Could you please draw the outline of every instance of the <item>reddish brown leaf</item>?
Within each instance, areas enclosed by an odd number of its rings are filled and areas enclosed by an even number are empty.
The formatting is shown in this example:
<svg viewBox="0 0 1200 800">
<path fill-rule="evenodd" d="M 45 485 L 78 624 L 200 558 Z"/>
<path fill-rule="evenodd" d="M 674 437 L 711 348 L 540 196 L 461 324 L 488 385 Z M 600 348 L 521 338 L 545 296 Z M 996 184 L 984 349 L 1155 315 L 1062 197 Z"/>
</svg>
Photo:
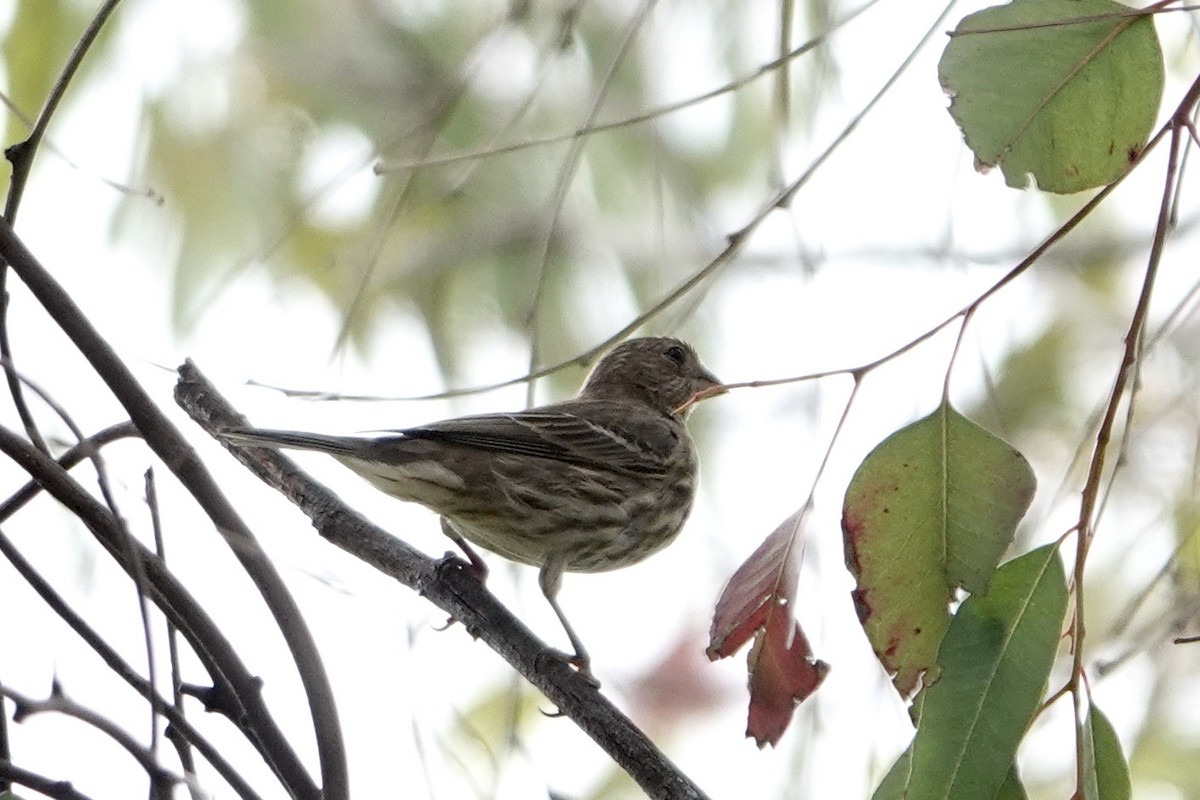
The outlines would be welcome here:
<svg viewBox="0 0 1200 800">
<path fill-rule="evenodd" d="M 750 703 L 746 736 L 754 738 L 760 749 L 767 744 L 775 746 L 786 729 L 798 704 L 815 692 L 830 669 L 825 662 L 812 658 L 812 651 L 805 635 L 786 607 L 779 607 L 769 617 L 766 627 L 759 631 L 748 657 L 750 673 Z"/>
<path fill-rule="evenodd" d="M 802 509 L 790 516 L 770 534 L 732 576 L 717 602 L 710 631 L 710 643 L 706 651 L 710 659 L 714 660 L 732 655 L 766 624 L 775 603 L 788 603 L 793 596 L 797 579 L 792 551 L 796 538 Z"/>
<path fill-rule="evenodd" d="M 826 663 L 813 659 L 808 641 L 791 613 L 798 575 L 793 551 L 803 510 L 793 514 L 771 533 L 730 579 L 717 603 L 710 632 L 710 643 L 706 651 L 711 660 L 730 656 L 753 637 L 754 643 L 748 657 L 750 697 L 747 736 L 754 738 L 760 747 L 776 744 L 789 723 L 796 706 L 816 690 L 828 670 Z"/>
</svg>

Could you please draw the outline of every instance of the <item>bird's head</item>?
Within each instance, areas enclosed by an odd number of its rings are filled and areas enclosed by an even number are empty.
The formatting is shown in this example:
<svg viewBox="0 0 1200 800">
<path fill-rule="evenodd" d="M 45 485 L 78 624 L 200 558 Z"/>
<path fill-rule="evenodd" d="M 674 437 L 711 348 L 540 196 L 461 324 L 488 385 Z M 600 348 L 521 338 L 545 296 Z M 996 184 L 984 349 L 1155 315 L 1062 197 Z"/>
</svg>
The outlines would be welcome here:
<svg viewBox="0 0 1200 800">
<path fill-rule="evenodd" d="M 645 337 L 628 340 L 618 345 L 601 358 L 591 372 L 580 393 L 581 398 L 633 399 L 643 401 L 664 414 L 686 416 L 697 397 L 719 392 L 720 381 L 702 365 L 693 348 L 685 342 L 670 337 Z"/>
</svg>

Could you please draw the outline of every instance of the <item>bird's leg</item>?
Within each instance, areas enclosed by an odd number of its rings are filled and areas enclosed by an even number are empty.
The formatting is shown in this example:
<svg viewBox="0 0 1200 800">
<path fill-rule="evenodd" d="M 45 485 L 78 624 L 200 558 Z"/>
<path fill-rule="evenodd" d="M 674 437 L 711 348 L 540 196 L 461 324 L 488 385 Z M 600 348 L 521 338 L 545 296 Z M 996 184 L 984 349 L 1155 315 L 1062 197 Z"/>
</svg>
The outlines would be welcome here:
<svg viewBox="0 0 1200 800">
<path fill-rule="evenodd" d="M 598 689 L 601 683 L 590 671 L 590 657 L 581 640 L 571 626 L 557 600 L 557 594 L 561 585 L 564 568 L 561 559 L 550 558 L 542 567 L 539 573 L 539 586 L 565 631 L 574 651 L 574 656 L 567 656 L 568 663 L 575 667 L 579 674 Z"/>
<path fill-rule="evenodd" d="M 450 538 L 468 559 L 466 570 L 482 584 L 486 582 L 489 571 L 486 563 L 444 516 L 440 520 L 443 533 Z M 445 630 L 457 622 L 459 620 L 454 616 L 449 616 L 442 627 L 436 630 Z M 443 561 L 447 563 L 454 562 L 461 564 L 461 560 L 454 557 L 453 553 L 447 552 Z"/>
<path fill-rule="evenodd" d="M 468 560 L 470 572 L 482 583 L 486 582 L 489 571 L 487 564 L 444 516 L 440 520 L 443 533 L 461 550 Z"/>
</svg>

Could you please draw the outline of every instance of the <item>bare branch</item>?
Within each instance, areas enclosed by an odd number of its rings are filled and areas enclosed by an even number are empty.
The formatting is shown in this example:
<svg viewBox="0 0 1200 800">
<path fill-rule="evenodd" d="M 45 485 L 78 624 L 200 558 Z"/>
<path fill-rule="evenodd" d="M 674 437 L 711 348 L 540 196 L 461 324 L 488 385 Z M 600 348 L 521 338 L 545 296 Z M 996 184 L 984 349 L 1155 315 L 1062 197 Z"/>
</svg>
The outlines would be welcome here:
<svg viewBox="0 0 1200 800">
<path fill-rule="evenodd" d="M 156 800 L 169 800 L 173 785 L 182 782 L 180 778 L 158 764 L 153 752 L 143 747 L 128 733 L 107 717 L 77 703 L 65 695 L 56 681 L 47 700 L 34 700 L 0 685 L 0 695 L 11 699 L 15 706 L 13 720 L 18 723 L 31 716 L 44 713 L 57 713 L 79 720 L 106 735 L 134 758 L 146 773 L 151 785 L 150 796 Z"/>
<path fill-rule="evenodd" d="M 54 800 L 93 800 L 88 796 L 78 791 L 67 781 L 55 780 L 19 767 L 4 758 L 0 758 L 0 778 L 8 784 L 14 783 L 28 787 Z"/>
<path fill-rule="evenodd" d="M 127 574 L 135 574 L 129 559 L 139 558 L 148 586 L 148 596 L 177 628 L 184 633 L 215 685 L 210 696 L 221 698 L 220 704 L 209 703 L 208 710 L 220 711 L 239 727 L 295 797 L 316 799 L 320 793 L 265 706 L 260 693 L 261 682 L 250 673 L 220 629 L 154 553 L 126 535 L 125 529 L 116 522 L 108 510 L 85 491 L 57 464 L 12 431 L 0 427 L 0 450 L 41 483 L 42 487 L 83 523 Z M 118 659 L 105 660 L 114 671 L 137 688 L 143 679 L 130 680 L 137 673 Z M 17 566 L 24 561 L 5 538 L 0 535 L 0 550 Z M 100 654 L 112 649 L 95 645 L 100 637 L 92 632 L 92 637 L 83 636 Z M 71 617 L 60 610 L 66 606 L 60 602 L 55 609 L 68 623 Z M 39 586 L 24 569 L 22 573 L 35 589 Z M 186 721 L 179 715 L 166 714 L 177 724 Z M 44 592 L 40 592 L 50 605 L 55 606 Z M 166 713 L 167 703 L 160 704 Z M 125 669 L 115 668 L 119 662 Z"/>
</svg>

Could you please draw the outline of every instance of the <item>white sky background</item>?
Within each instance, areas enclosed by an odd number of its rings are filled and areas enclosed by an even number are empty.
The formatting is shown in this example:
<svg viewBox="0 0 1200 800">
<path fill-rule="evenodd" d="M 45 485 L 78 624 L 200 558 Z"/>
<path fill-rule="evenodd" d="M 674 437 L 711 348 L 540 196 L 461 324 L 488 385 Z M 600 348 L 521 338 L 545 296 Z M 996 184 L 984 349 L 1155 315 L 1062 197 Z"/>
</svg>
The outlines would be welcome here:
<svg viewBox="0 0 1200 800">
<path fill-rule="evenodd" d="M 336 311 L 307 286 L 274 286 L 253 272 L 236 279 L 181 341 L 170 331 L 166 264 L 112 244 L 107 231 L 117 195 L 96 176 L 122 180 L 131 172 L 140 97 L 171 78 L 181 51 L 221 53 L 240 34 L 235 4 L 130 0 L 120 12 L 128 42 L 99 80 L 74 92 L 50 136 L 78 170 L 47 150 L 41 154 L 21 212 L 18 231 L 193 440 L 294 588 L 330 669 L 349 749 L 352 787 L 360 796 L 459 797 L 492 792 L 466 782 L 453 758 L 484 760 L 479 743 L 441 742 L 456 715 L 509 677 L 507 666 L 458 627 L 438 634 L 443 613 L 318 539 L 301 515 L 250 476 L 173 409 L 171 367 L 190 356 L 254 420 L 266 426 L 344 432 L 396 427 L 457 413 L 520 407 L 521 387 L 449 404 L 316 404 L 244 386 L 245 380 L 353 392 L 418 394 L 441 387 L 425 333 L 402 314 L 390 321 L 369 353 L 328 359 L 341 322 Z M 741 263 L 728 268 L 708 302 L 717 330 L 702 358 L 725 381 L 771 378 L 855 365 L 893 349 L 969 302 L 1050 230 L 1039 195 L 1006 190 L 1000 174 L 976 175 L 935 78 L 939 39 L 794 204 L 762 225 Z M 909 736 L 906 719 L 853 617 L 838 525 L 841 492 L 858 462 L 882 437 L 934 408 L 953 339 L 953 329 L 870 379 L 820 488 L 810 522 L 800 613 L 818 656 L 834 666 L 826 683 L 797 717 L 778 750 L 760 752 L 745 737 L 744 656 L 702 666 L 726 695 L 720 707 L 657 742 L 713 798 L 779 795 L 865 797 Z M 691 657 L 703 662 L 709 612 L 724 582 L 761 539 L 804 500 L 850 386 L 842 379 L 732 395 L 707 404 L 703 494 L 681 541 L 643 565 L 606 575 L 568 577 L 561 598 L 612 698 L 625 708 L 621 682 L 663 657 L 682 637 Z M 215 534 L 158 466 L 170 560 L 218 620 L 228 625 L 288 730 L 303 731 L 310 724 L 284 650 L 248 586 L 215 541 Z M 56 673 L 68 694 L 144 733 L 147 716 L 124 687 L 97 682 L 98 664 L 1 564 L 6 606 L 32 612 L 8 615 L 3 680 L 12 688 L 40 698 Z M 52 504 L 42 501 L 5 528 L 136 665 L 144 662 L 139 630 L 131 628 L 133 592 L 77 526 L 66 526 Z M 815 132 L 784 152 L 784 180 L 792 180 L 880 85 L 938 11 L 935 4 L 885 3 L 840 43 L 843 106 L 810 122 Z M 144 793 L 144 777 L 129 759 L 77 724 L 37 717 L 12 729 L 20 762 L 102 798 Z M 583 793 L 607 768 L 606 757 L 566 720 L 544 720 L 529 728 L 526 759 L 515 758 L 498 781 L 498 798 L 539 796 L 546 784 L 568 795 Z M 951 395 L 965 401 L 978 396 L 978 362 L 995 366 L 1009 344 L 1035 335 L 1050 310 L 1041 307 L 1050 280 L 1035 269 L 981 309 L 964 346 Z M 18 363 L 57 396 L 74 400 L 90 382 L 85 369 L 66 371 L 59 365 L 78 362 L 18 287 L 10 316 Z M 313 455 L 298 459 L 371 517 L 433 555 L 448 549 L 432 514 L 385 498 L 330 460 Z M 681 52 L 663 54 L 663 100 L 698 94 L 724 80 L 689 63 L 712 45 L 688 36 L 684 10 L 662 7 Z M 561 645 L 561 632 L 538 592 L 533 569 L 505 570 L 496 558 L 490 585 L 539 635 Z M 1049 541 L 1068 526 L 1074 504 L 1045 505 L 1062 479 L 1061 453 L 1028 452 L 1040 479 L 1035 542 Z M 1093 687 L 1123 736 L 1136 730 L 1144 665 L 1134 663 Z M 126 515 L 135 529 L 146 530 L 140 474 L 151 463 L 142 447 L 126 443 L 108 456 Z M 1141 233 L 1152 226 L 1164 162 L 1158 157 L 1118 197 L 1120 212 L 1105 215 Z M 493 338 L 480 343 L 470 371 L 478 384 L 522 374 L 527 356 L 518 343 Z M 1159 291 L 1161 317 L 1194 280 L 1194 236 L 1173 241 Z M 721 140 L 723 99 L 662 123 L 665 132 L 687 133 L 701 149 Z M 998 265 L 902 263 L 894 253 L 940 246 L 949 238 L 969 253 L 1013 252 Z M 1025 766 L 1033 775 L 1060 768 L 1071 755 L 1061 723 L 1047 732 Z M 816 274 L 751 267 L 753 259 L 796 252 L 798 242 L 829 260 Z M 712 231 L 726 234 L 744 225 L 768 196 L 765 191 L 713 210 Z M 1129 513 L 1128 525 L 1111 525 L 1097 541 L 1097 561 L 1119 554 L 1151 519 Z M 1117 363 L 1119 336 L 1095 344 L 1095 362 L 1079 370 L 1103 392 Z M 323 160 L 336 165 L 361 157 L 362 140 L 337 132 L 324 137 Z M 324 214 L 351 213 L 375 188 L 364 171 Z M 746 10 L 763 17 L 764 61 L 770 59 L 776 4 L 763 2 Z M 72 407 L 85 430 L 112 422 L 116 410 Z M 1152 542 L 1128 556 L 1152 574 L 1164 557 Z M 626 322 L 628 308 L 588 310 L 608 330 Z M 93 753 L 96 765 L 67 773 L 66 753 Z M 169 196 L 160 229 L 146 232 L 171 251 Z M 1130 298 L 1140 284 L 1140 263 L 1127 270 Z M 295 745 L 315 763 L 308 735 L 299 733 Z M 3 467 L 4 494 L 20 475 Z M 1178 101 L 1178 87 L 1168 87 L 1164 109 Z M 974 9 L 963 6 L 944 27 Z"/>
</svg>

